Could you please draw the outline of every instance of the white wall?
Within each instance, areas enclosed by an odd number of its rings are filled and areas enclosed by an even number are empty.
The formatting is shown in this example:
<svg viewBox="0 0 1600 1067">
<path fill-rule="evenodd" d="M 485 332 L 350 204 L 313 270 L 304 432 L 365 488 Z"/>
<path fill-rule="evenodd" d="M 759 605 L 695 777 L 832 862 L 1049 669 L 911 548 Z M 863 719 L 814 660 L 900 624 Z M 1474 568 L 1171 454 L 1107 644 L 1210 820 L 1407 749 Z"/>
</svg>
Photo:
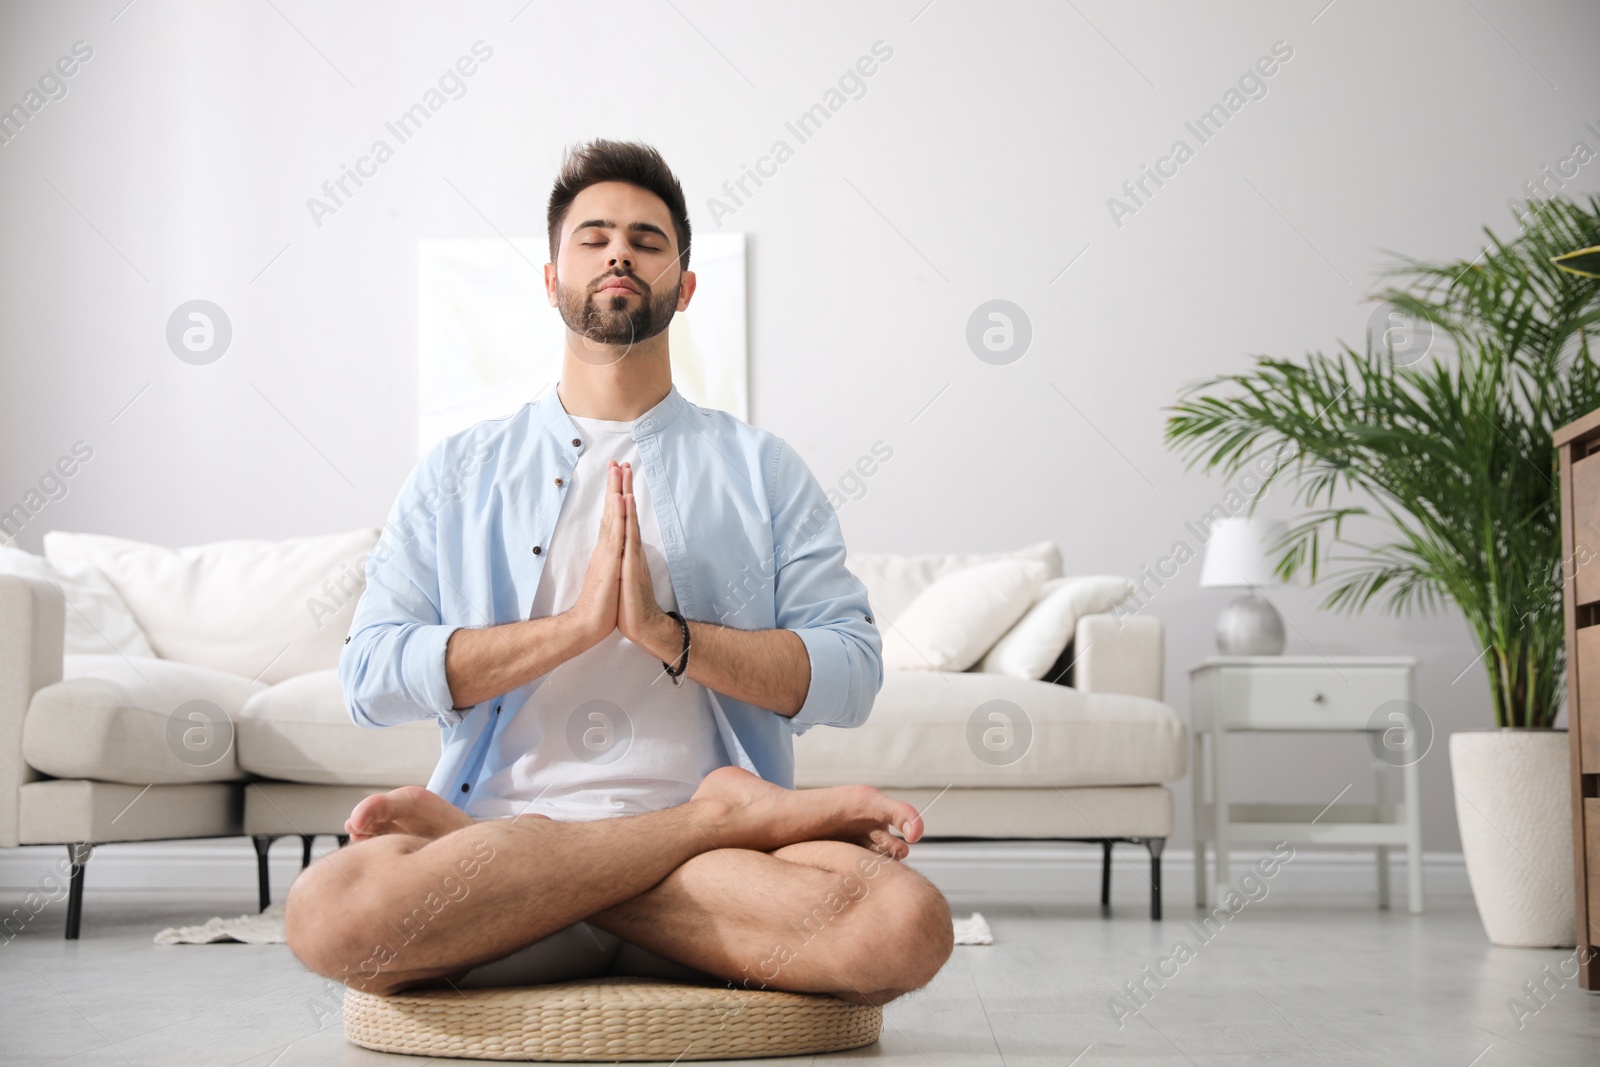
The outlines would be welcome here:
<svg viewBox="0 0 1600 1067">
<path fill-rule="evenodd" d="M 1600 148 L 1600 81 L 1593 64 L 1600 11 L 1584 3 L 1449 2 L 1180 5 L 931 2 L 758 5 L 692 0 L 579 4 L 184 3 L 104 1 L 0 6 L 0 104 L 9 106 L 80 39 L 94 54 L 0 155 L 0 509 L 21 500 L 51 463 L 85 439 L 95 456 L 23 531 L 18 544 L 35 552 L 47 528 L 106 532 L 170 544 L 328 532 L 380 522 L 414 459 L 415 241 L 440 236 L 537 235 L 561 145 L 595 136 L 639 137 L 661 148 L 690 193 L 694 226 L 751 233 L 752 420 L 787 437 L 830 484 L 881 438 L 894 452 L 840 516 L 856 551 L 988 551 L 1055 538 L 1073 570 L 1135 574 L 1165 555 L 1224 486 L 1184 469 L 1162 446 L 1163 411 L 1186 381 L 1245 367 L 1251 352 L 1291 356 L 1361 337 L 1384 248 L 1424 257 L 1474 256 L 1485 224 L 1510 229 L 1507 201 L 1582 142 Z M 1486 687 L 1460 618 L 1333 617 L 1315 610 L 1321 594 L 1282 593 L 1294 653 L 1406 652 L 1421 658 L 1419 701 L 1442 733 L 1491 723 Z M 1368 795 L 1359 739 L 1252 744 L 1251 793 L 1309 801 Z M 494 56 L 348 203 L 316 226 L 306 203 L 481 38 Z M 1114 225 L 1106 200 L 1159 155 L 1279 40 L 1294 57 L 1135 214 Z M 1209 651 L 1211 622 L 1231 594 L 1199 590 L 1192 563 L 1150 605 L 1168 626 L 1168 697 L 1186 711 L 1185 667 Z M 235 329 L 226 357 L 202 368 L 174 359 L 163 334 L 173 308 L 197 297 L 221 304 Z M 1009 367 L 980 363 L 964 342 L 969 313 L 995 297 L 1021 304 L 1034 326 L 1032 349 Z M 880 40 L 893 53 L 811 141 L 798 145 L 785 128 Z M 1423 762 L 1427 849 L 1459 848 L 1444 740 Z M 715 220 L 707 201 L 782 137 L 797 151 L 733 216 Z M 1600 164 L 1589 163 L 1570 188 L 1593 191 Z M 1180 825 L 1187 826 L 1187 785 L 1177 789 Z"/>
</svg>

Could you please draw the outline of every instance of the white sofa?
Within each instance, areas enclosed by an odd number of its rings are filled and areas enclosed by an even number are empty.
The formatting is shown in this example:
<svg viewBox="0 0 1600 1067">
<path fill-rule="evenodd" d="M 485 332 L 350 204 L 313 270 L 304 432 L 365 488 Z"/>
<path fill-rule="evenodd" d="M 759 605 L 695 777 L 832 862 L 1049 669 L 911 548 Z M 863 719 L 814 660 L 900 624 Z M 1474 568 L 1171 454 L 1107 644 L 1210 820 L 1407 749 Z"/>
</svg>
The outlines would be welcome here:
<svg viewBox="0 0 1600 1067">
<path fill-rule="evenodd" d="M 340 835 L 349 810 L 365 795 L 406 784 L 426 784 L 439 753 L 438 729 L 427 721 L 375 731 L 352 725 L 335 669 L 377 529 L 327 537 L 223 542 L 177 550 L 96 535 L 47 533 L 46 560 L 0 548 L 0 846 L 65 844 L 74 863 L 66 937 L 78 936 L 85 865 L 94 844 L 247 835 L 257 848 L 262 907 L 268 902 L 266 851 L 277 837 L 300 836 L 304 863 L 315 835 Z M 1144 841 L 1152 854 L 1152 915 L 1160 916 L 1159 851 L 1173 824 L 1168 783 L 1185 774 L 1187 732 L 1161 698 L 1163 633 L 1156 619 L 1093 613 L 1079 619 L 1044 680 L 972 670 L 889 670 L 869 721 L 855 730 L 815 728 L 796 740 L 797 787 L 867 782 L 923 807 L 930 839 L 1076 839 L 1103 843 L 1102 902 L 1107 900 L 1111 842 Z M 850 561 L 882 623 L 890 629 L 915 597 L 940 578 L 996 558 L 1037 559 L 1051 580 L 1062 575 L 1058 549 L 1046 541 L 1015 552 L 962 556 L 851 555 Z M 1032 737 L 1001 763 L 981 758 L 970 741 L 978 709 L 1001 709 Z"/>
<path fill-rule="evenodd" d="M 1155 617 L 1099 611 L 1080 616 L 1044 676 L 1038 679 L 987 673 L 982 663 L 964 671 L 888 670 L 868 722 L 852 730 L 810 730 L 796 740 L 796 786 L 811 787 L 866 781 L 923 810 L 927 840 L 1047 840 L 1096 842 L 1102 846 L 1102 904 L 1109 907 L 1110 851 L 1117 840 L 1144 843 L 1151 853 L 1151 917 L 1161 918 L 1161 852 L 1173 824 L 1170 784 L 1186 774 L 1188 738 L 1185 725 L 1163 701 L 1164 630 Z M 893 629 L 907 607 L 935 580 L 999 557 L 1043 561 L 1049 580 L 1062 577 L 1062 562 L 1056 544 L 1043 542 L 1009 553 L 905 556 L 851 552 L 848 567 L 866 586 L 881 632 Z M 1032 738 L 1024 751 L 1007 753 L 1004 762 L 982 759 L 975 750 L 974 719 L 982 726 L 997 700 L 1005 717 L 1022 716 Z"/>
<path fill-rule="evenodd" d="M 63 844 L 72 862 L 66 937 L 78 936 L 85 864 L 96 844 L 237 836 L 248 832 L 246 795 L 259 774 L 250 761 L 252 751 L 270 761 L 282 755 L 270 740 L 296 731 L 266 721 L 284 703 L 277 694 L 303 692 L 321 676 L 339 697 L 334 671 L 362 587 L 363 561 L 378 539 L 377 527 L 324 537 L 226 541 L 180 550 L 93 534 L 46 533 L 45 558 L 0 546 L 0 846 Z M 381 790 L 405 772 L 382 757 L 408 739 L 407 762 L 438 736 L 426 723 L 392 737 L 356 736 L 354 746 L 372 773 L 351 778 Z M 266 837 L 256 841 L 264 885 Z M 9 929 L 14 916 L 0 914 L 0 926 Z"/>
</svg>

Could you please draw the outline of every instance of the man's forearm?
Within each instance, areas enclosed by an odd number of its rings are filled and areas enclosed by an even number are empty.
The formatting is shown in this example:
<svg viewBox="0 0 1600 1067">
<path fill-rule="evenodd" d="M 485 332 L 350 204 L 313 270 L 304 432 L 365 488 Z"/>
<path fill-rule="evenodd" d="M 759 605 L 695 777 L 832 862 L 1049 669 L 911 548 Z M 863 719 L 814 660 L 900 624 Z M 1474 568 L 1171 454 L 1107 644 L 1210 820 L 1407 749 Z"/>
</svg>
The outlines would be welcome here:
<svg viewBox="0 0 1600 1067">
<path fill-rule="evenodd" d="M 745 630 L 689 619 L 691 652 L 685 677 L 735 699 L 791 717 L 804 705 L 810 686 L 810 657 L 799 635 L 788 629 Z M 651 636 L 646 651 L 676 668 L 682 652 L 682 632 L 675 620 L 667 616 Z M 655 684 L 672 684 L 662 679 Z"/>
<path fill-rule="evenodd" d="M 483 628 L 459 628 L 451 634 L 446 646 L 446 677 L 455 710 L 465 710 L 485 700 L 511 692 L 583 652 L 594 643 L 568 614 L 562 614 Z"/>
</svg>

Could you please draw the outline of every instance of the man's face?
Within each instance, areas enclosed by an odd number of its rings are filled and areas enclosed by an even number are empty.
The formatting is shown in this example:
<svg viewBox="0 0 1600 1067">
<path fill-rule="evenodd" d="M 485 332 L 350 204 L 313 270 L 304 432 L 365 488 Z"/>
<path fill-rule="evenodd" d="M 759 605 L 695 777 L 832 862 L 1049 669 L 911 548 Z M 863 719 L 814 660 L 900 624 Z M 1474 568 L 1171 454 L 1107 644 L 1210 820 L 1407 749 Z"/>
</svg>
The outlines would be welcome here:
<svg viewBox="0 0 1600 1067">
<path fill-rule="evenodd" d="M 604 182 L 583 189 L 569 206 L 558 251 L 555 278 L 558 309 L 569 330 L 598 345 L 631 346 L 666 330 L 680 303 L 681 272 L 675 233 L 668 210 L 657 196 L 639 187 L 619 182 Z"/>
</svg>

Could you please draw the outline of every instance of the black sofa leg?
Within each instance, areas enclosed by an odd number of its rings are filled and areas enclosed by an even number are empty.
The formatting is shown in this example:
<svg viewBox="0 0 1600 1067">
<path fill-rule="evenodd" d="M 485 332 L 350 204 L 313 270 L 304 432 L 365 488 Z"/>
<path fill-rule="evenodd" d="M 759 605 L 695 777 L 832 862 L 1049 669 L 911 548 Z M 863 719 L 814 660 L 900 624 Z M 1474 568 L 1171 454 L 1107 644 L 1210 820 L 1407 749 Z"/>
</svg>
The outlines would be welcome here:
<svg viewBox="0 0 1600 1067">
<path fill-rule="evenodd" d="M 311 862 L 312 848 L 314 837 L 313 835 L 300 834 L 302 845 L 302 870 L 305 870 Z"/>
<path fill-rule="evenodd" d="M 69 853 L 70 867 L 69 893 L 65 932 L 65 940 L 78 940 L 81 922 L 85 867 L 92 853 L 92 846 L 87 843 L 67 844 Z"/>
<path fill-rule="evenodd" d="M 1101 887 L 1101 904 L 1103 908 L 1109 908 L 1110 904 L 1111 871 L 1113 851 L 1113 841 L 1109 839 L 1102 840 L 1103 856 Z"/>
<path fill-rule="evenodd" d="M 1145 843 L 1151 858 L 1151 921 L 1160 921 L 1162 917 L 1161 862 L 1161 856 L 1166 838 L 1146 838 Z"/>
<path fill-rule="evenodd" d="M 338 834 L 336 837 L 339 847 L 342 848 L 348 844 L 350 839 L 348 834 Z"/>
<path fill-rule="evenodd" d="M 257 834 L 251 836 L 257 857 L 258 875 L 258 895 L 260 906 L 260 911 L 264 912 L 271 903 L 269 860 L 269 851 L 272 844 L 276 839 L 275 835 Z"/>
</svg>

